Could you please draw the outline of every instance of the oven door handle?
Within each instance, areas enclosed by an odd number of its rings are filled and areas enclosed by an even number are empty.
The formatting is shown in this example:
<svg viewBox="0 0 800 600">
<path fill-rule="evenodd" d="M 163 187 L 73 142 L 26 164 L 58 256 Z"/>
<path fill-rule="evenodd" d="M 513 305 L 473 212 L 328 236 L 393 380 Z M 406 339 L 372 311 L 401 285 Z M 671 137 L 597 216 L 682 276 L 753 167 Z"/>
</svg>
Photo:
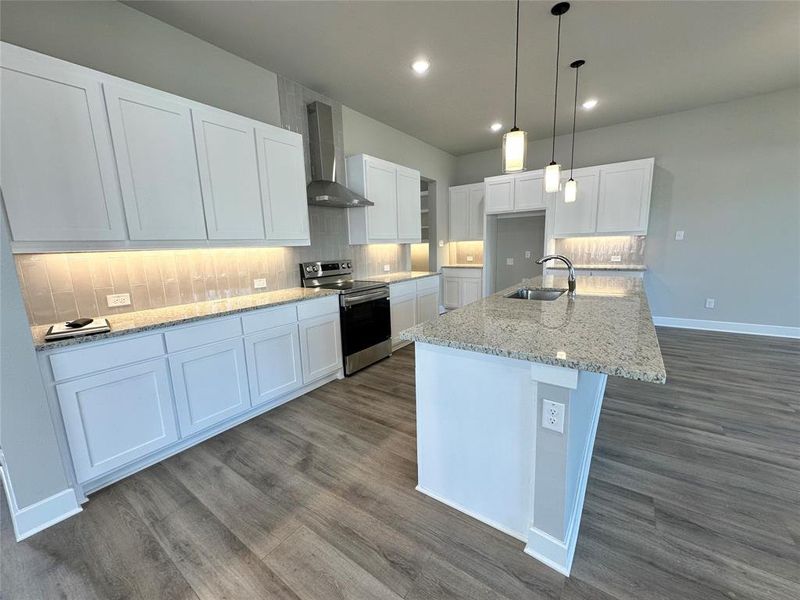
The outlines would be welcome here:
<svg viewBox="0 0 800 600">
<path fill-rule="evenodd" d="M 345 308 L 371 301 L 380 299 L 389 298 L 390 294 L 388 289 L 384 289 L 374 292 L 356 295 L 345 295 L 342 299 L 342 304 Z"/>
</svg>

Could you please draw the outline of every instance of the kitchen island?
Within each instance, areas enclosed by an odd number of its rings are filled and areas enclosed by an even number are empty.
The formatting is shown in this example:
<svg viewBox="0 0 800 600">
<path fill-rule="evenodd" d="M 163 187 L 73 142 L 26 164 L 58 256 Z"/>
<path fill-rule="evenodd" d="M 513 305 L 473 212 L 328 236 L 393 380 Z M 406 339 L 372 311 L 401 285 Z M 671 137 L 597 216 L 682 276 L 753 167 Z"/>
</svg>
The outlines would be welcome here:
<svg viewBox="0 0 800 600">
<path fill-rule="evenodd" d="M 525 552 L 566 575 L 571 571 L 596 430 L 608 375 L 655 383 L 665 383 L 666 373 L 641 279 L 595 277 L 579 279 L 575 298 L 565 293 L 551 301 L 509 298 L 519 287 L 567 289 L 567 278 L 548 276 L 529 280 L 403 332 L 401 336 L 416 343 L 418 490 L 525 542 Z"/>
</svg>

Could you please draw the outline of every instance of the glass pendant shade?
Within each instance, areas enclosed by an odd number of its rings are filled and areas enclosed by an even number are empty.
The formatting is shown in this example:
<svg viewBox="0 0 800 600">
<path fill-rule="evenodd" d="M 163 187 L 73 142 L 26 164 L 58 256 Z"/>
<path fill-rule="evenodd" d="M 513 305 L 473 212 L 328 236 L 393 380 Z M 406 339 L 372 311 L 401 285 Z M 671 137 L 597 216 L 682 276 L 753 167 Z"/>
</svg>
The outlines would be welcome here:
<svg viewBox="0 0 800 600">
<path fill-rule="evenodd" d="M 502 153 L 502 161 L 503 173 L 512 173 L 525 170 L 527 142 L 527 133 L 515 128 L 505 134 L 503 138 Z"/>
<path fill-rule="evenodd" d="M 548 193 L 558 192 L 560 188 L 560 165 L 552 161 L 550 164 L 546 166 L 544 174 L 545 182 L 545 191 Z"/>
<path fill-rule="evenodd" d="M 572 203 L 576 201 L 577 195 L 577 184 L 574 179 L 570 178 L 565 184 L 564 193 L 564 203 Z"/>
</svg>

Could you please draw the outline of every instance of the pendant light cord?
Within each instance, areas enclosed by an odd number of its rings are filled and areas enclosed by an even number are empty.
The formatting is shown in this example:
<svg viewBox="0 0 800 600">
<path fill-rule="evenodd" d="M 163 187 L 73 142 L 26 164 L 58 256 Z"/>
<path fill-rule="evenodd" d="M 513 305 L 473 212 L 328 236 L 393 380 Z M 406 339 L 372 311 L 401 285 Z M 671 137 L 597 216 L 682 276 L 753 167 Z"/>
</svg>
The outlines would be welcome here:
<svg viewBox="0 0 800 600">
<path fill-rule="evenodd" d="M 579 66 L 575 68 L 576 75 L 575 86 L 574 108 L 573 115 L 572 142 L 571 156 L 570 175 L 570 179 L 573 179 L 574 163 L 575 135 L 576 127 L 577 97 L 578 99 L 578 80 Z"/>
<path fill-rule="evenodd" d="M 519 30 L 520 0 L 517 0 L 516 15 L 516 27 L 515 50 L 515 64 L 514 87 L 514 123 L 513 128 L 517 130 L 517 107 L 518 85 L 518 68 L 519 46 Z"/>
<path fill-rule="evenodd" d="M 556 130 L 557 102 L 558 80 L 559 75 L 558 73 L 558 69 L 560 54 L 560 41 L 561 19 L 561 15 L 558 15 L 557 46 L 555 70 L 554 106 L 553 125 L 552 152 L 551 161 L 554 164 Z"/>
</svg>

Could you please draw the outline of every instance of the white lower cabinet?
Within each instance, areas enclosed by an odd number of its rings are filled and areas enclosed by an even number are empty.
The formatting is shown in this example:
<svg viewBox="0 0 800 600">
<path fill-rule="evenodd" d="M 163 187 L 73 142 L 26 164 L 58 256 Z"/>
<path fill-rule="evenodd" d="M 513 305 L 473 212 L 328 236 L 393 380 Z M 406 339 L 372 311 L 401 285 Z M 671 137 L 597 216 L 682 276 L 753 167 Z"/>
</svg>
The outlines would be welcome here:
<svg viewBox="0 0 800 600">
<path fill-rule="evenodd" d="M 438 277 L 436 288 L 425 291 L 419 291 L 416 299 L 417 307 L 417 323 L 423 323 L 431 320 L 435 318 L 439 315 L 439 294 Z"/>
<path fill-rule="evenodd" d="M 60 384 L 56 388 L 67 437 L 77 477 L 81 483 L 115 469 L 175 442 L 178 438 L 166 359 L 157 359 L 107 371 Z"/>
<path fill-rule="evenodd" d="M 303 385 L 298 327 L 296 323 L 269 329 L 258 334 L 245 337 L 245 347 L 250 384 L 251 399 L 253 406 L 266 403 Z"/>
<path fill-rule="evenodd" d="M 400 333 L 404 330 L 437 317 L 439 313 L 439 296 L 440 280 L 438 275 L 390 285 L 390 300 L 392 345 L 394 349 L 409 342 L 399 339 Z"/>
<path fill-rule="evenodd" d="M 453 268 L 443 267 L 443 304 L 445 308 L 450 309 L 460 308 L 478 300 L 482 297 L 482 269 L 478 268 Z"/>
<path fill-rule="evenodd" d="M 299 321 L 300 346 L 302 361 L 303 384 L 307 384 L 337 371 L 343 367 L 342 362 L 339 313 L 338 312 L 318 317 Z"/>
<path fill-rule="evenodd" d="M 250 402 L 245 355 L 241 337 L 177 353 L 169 358 L 176 404 L 182 438 L 240 414 L 250 408 Z"/>
</svg>

